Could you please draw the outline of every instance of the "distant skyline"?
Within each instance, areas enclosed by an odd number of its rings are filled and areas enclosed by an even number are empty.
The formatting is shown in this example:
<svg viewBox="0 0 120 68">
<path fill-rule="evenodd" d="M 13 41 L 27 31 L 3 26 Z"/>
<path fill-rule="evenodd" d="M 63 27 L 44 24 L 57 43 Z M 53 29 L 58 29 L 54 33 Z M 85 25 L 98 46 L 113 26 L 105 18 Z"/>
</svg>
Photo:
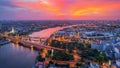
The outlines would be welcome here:
<svg viewBox="0 0 120 68">
<path fill-rule="evenodd" d="M 111 19 L 113 20 L 120 19 L 120 0 L 0 0 L 0 20 L 111 20 Z"/>
</svg>

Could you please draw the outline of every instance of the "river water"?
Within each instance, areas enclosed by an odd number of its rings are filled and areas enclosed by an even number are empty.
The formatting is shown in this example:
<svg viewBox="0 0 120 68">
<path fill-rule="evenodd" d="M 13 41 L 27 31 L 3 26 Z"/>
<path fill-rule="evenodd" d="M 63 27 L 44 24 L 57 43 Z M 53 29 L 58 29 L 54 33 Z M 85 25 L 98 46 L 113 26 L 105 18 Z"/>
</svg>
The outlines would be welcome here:
<svg viewBox="0 0 120 68">
<path fill-rule="evenodd" d="M 38 32 L 35 32 L 28 36 L 34 37 L 47 38 L 49 38 L 51 35 L 52 34 L 57 31 L 63 29 L 67 27 L 53 27 L 55 28 L 50 28 L 42 30 Z"/>
<path fill-rule="evenodd" d="M 5 45 L 0 47 L 0 68 L 32 68 L 33 65 L 35 61 L 35 59 L 38 53 L 37 52 L 37 51 L 29 49 L 30 48 L 26 48 L 22 46 L 16 45 L 12 43 L 8 44 Z"/>
</svg>

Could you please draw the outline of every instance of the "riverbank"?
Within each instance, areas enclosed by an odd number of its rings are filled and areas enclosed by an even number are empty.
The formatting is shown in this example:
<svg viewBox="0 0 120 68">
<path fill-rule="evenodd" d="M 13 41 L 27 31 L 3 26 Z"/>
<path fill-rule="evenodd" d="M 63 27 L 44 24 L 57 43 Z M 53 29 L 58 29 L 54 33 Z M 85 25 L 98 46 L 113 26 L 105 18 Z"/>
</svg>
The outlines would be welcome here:
<svg viewBox="0 0 120 68">
<path fill-rule="evenodd" d="M 2 46 L 11 42 L 7 39 L 3 39 L 1 40 L 0 41 L 0 46 Z"/>
</svg>

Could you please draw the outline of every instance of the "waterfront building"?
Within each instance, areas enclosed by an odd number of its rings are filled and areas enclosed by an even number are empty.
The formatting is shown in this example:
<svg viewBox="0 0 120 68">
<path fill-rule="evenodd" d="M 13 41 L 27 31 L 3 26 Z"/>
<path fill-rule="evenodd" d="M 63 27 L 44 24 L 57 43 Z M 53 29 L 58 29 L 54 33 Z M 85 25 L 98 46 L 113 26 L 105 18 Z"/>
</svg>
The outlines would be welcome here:
<svg viewBox="0 0 120 68">
<path fill-rule="evenodd" d="M 116 60 L 116 64 L 119 68 L 120 66 L 120 60 Z"/>
<path fill-rule="evenodd" d="M 98 42 L 96 42 L 92 41 L 91 43 L 91 47 L 92 49 L 96 49 L 101 51 L 105 51 L 106 47 L 110 44 L 106 43 L 102 43 L 102 41 Z"/>
<path fill-rule="evenodd" d="M 69 35 L 71 37 L 75 36 L 76 34 L 76 32 L 70 32 Z"/>
<path fill-rule="evenodd" d="M 9 33 L 14 34 L 16 33 L 16 31 L 13 26 L 11 30 Z"/>
<path fill-rule="evenodd" d="M 94 63 L 90 62 L 89 68 L 100 68 L 99 65 Z"/>
</svg>

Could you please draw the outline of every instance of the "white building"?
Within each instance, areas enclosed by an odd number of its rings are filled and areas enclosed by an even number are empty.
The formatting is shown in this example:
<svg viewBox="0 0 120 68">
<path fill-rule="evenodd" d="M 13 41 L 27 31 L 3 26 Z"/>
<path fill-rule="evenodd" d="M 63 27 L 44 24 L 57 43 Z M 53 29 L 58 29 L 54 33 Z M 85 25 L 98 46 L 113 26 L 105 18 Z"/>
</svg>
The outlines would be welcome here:
<svg viewBox="0 0 120 68">
<path fill-rule="evenodd" d="M 76 32 L 70 32 L 69 35 L 71 37 L 75 36 L 76 34 Z"/>
<path fill-rule="evenodd" d="M 89 68 L 100 68 L 98 64 L 90 63 L 90 64 Z"/>
<path fill-rule="evenodd" d="M 94 49 L 96 49 L 101 51 L 105 51 L 106 47 L 110 44 L 106 43 L 98 42 L 93 42 L 92 40 L 91 44 L 91 48 Z"/>
<path fill-rule="evenodd" d="M 119 68 L 120 66 L 120 60 L 116 60 L 116 64 Z"/>
</svg>

